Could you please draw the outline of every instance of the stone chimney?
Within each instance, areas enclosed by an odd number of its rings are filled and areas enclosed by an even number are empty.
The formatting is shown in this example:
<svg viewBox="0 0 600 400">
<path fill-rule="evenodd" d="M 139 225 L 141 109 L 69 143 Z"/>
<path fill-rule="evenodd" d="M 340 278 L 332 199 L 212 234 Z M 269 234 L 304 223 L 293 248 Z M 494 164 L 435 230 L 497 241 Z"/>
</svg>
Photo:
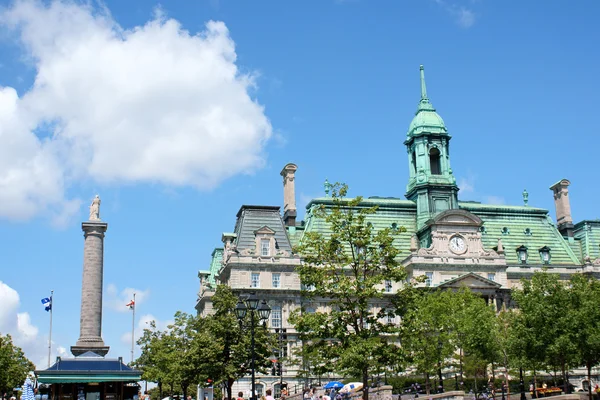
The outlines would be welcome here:
<svg viewBox="0 0 600 400">
<path fill-rule="evenodd" d="M 283 218 L 286 226 L 295 226 L 297 213 L 295 195 L 295 173 L 297 169 L 296 165 L 292 163 L 288 163 L 281 171 L 281 176 L 283 177 L 284 193 L 284 214 Z"/>
<path fill-rule="evenodd" d="M 554 197 L 557 223 L 558 229 L 563 236 L 568 237 L 573 237 L 573 233 L 574 227 L 571 215 L 570 203 L 568 195 L 568 186 L 570 185 L 570 181 L 566 179 L 563 179 L 549 188 L 553 191 Z"/>
</svg>

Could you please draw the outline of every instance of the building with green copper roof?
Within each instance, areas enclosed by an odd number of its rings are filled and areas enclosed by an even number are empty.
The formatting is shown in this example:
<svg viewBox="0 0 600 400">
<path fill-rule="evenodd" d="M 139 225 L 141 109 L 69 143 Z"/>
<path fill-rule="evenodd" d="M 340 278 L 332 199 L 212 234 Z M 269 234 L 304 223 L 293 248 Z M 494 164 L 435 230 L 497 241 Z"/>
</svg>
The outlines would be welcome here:
<svg viewBox="0 0 600 400">
<path fill-rule="evenodd" d="M 409 126 L 405 142 L 408 159 L 408 182 L 404 199 L 393 197 L 365 197 L 357 207 L 377 207 L 377 211 L 367 218 L 376 230 L 385 228 L 398 229 L 395 243 L 400 251 L 402 262 L 411 277 L 426 276 L 423 286 L 446 288 L 470 287 L 499 308 L 509 301 L 510 290 L 535 272 L 544 269 L 558 273 L 566 279 L 575 272 L 600 276 L 600 220 L 572 221 L 568 191 L 569 181 L 562 179 L 550 187 L 555 200 L 556 220 L 551 217 L 548 210 L 528 205 L 528 193 L 523 191 L 523 205 L 493 205 L 459 200 L 459 190 L 451 167 L 449 146 L 451 137 L 442 118 L 433 106 L 427 94 L 424 69 L 420 66 L 421 95 L 415 115 Z M 298 166 L 288 163 L 281 172 L 284 185 L 284 209 L 277 206 L 242 206 L 237 215 L 234 232 L 222 234 L 223 247 L 215 248 L 209 270 L 200 274 L 204 280 L 196 306 L 199 313 L 211 313 L 210 299 L 216 283 L 228 284 L 239 295 L 255 292 L 260 298 L 269 299 L 274 312 L 268 325 L 273 329 L 286 329 L 288 339 L 286 351 L 297 344 L 293 327 L 286 320 L 290 312 L 303 304 L 300 279 L 294 269 L 301 261 L 293 250 L 307 232 L 318 232 L 327 237 L 331 230 L 325 221 L 317 216 L 315 209 L 334 205 L 329 193 L 331 186 L 326 180 L 323 197 L 314 198 L 307 204 L 304 221 L 296 221 L 295 178 Z M 291 365 L 283 377 L 265 375 L 259 377 L 259 388 L 273 387 L 277 393 L 279 382 L 294 384 L 296 372 Z M 402 282 L 393 282 L 384 289 L 392 292 L 401 289 Z M 327 303 L 316 303 L 303 306 L 327 311 Z M 248 386 L 248 380 L 241 380 L 233 390 L 245 390 Z"/>
</svg>

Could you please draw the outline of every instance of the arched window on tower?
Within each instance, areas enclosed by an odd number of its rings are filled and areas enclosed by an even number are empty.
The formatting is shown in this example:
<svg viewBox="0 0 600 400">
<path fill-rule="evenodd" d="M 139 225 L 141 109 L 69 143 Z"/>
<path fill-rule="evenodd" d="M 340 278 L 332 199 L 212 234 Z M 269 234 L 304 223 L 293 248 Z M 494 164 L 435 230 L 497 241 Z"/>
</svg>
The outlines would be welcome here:
<svg viewBox="0 0 600 400">
<path fill-rule="evenodd" d="M 429 152 L 431 174 L 434 175 L 441 175 L 441 174 L 440 151 L 436 148 L 431 148 Z"/>
<path fill-rule="evenodd" d="M 411 157 L 413 173 L 416 175 L 417 171 L 416 158 L 416 153 L 413 149 L 412 154 L 412 159 Z"/>
</svg>

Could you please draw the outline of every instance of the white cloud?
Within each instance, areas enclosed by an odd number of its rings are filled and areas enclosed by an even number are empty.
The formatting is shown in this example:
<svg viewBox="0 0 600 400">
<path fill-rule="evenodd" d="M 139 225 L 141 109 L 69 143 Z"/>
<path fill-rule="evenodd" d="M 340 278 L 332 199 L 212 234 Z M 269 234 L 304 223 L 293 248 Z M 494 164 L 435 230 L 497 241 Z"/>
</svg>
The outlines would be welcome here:
<svg viewBox="0 0 600 400">
<path fill-rule="evenodd" d="M 475 192 L 474 183 L 474 179 L 471 177 L 467 178 L 463 178 L 461 177 L 458 182 L 458 186 L 461 194 L 471 194 Z"/>
<path fill-rule="evenodd" d="M 150 290 L 144 290 L 133 288 L 124 288 L 120 292 L 115 284 L 110 283 L 107 286 L 103 301 L 105 305 L 117 312 L 129 312 L 130 310 L 126 305 L 133 299 L 133 295 L 135 292 L 135 298 L 136 310 L 140 308 L 138 307 L 145 302 L 150 294 Z"/>
<path fill-rule="evenodd" d="M 0 334 L 10 334 L 13 338 L 13 343 L 23 349 L 25 356 L 38 366 L 42 367 L 46 367 L 48 362 L 48 335 L 39 335 L 39 328 L 33 324 L 29 313 L 25 312 L 19 312 L 20 304 L 20 297 L 17 291 L 1 281 L 0 282 L 0 310 Z M 57 355 L 63 355 L 67 352 L 64 347 L 52 342 L 51 351 L 51 360 L 53 361 Z M 42 308 L 41 302 L 39 307 Z"/>
<path fill-rule="evenodd" d="M 445 0 L 434 0 L 436 4 L 443 8 L 448 14 L 452 16 L 456 23 L 460 26 L 464 28 L 470 28 L 476 21 L 476 16 L 475 12 L 471 9 L 453 2 L 449 2 Z"/>
<path fill-rule="evenodd" d="M 102 183 L 156 182 L 169 186 L 190 186 L 208 190 L 233 175 L 252 172 L 264 164 L 264 147 L 273 132 L 262 106 L 248 94 L 255 86 L 253 74 L 241 74 L 237 68 L 235 45 L 224 22 L 209 21 L 201 33 L 186 32 L 176 20 L 165 18 L 160 9 L 151 21 L 131 29 L 122 29 L 106 10 L 67 1 L 54 1 L 48 4 L 33 0 L 22 0 L 0 12 L 0 25 L 12 30 L 35 69 L 35 81 L 31 89 L 19 97 L 12 87 L 0 87 L 0 217 L 24 220 L 49 210 L 55 223 L 61 224 L 80 208 L 80 201 L 67 199 L 65 188 L 84 180 Z"/>
<path fill-rule="evenodd" d="M 463 7 L 460 7 L 460 8 L 454 11 L 455 16 L 457 21 L 459 25 L 465 28 L 468 28 L 472 26 L 475 22 L 475 16 L 474 12 L 470 10 Z"/>
</svg>

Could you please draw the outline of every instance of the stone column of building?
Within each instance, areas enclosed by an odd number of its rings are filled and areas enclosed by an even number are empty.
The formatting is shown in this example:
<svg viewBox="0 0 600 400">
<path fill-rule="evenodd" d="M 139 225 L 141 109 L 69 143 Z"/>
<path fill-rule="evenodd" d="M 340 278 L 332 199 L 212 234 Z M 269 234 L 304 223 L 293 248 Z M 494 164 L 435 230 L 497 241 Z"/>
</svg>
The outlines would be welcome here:
<svg viewBox="0 0 600 400">
<path fill-rule="evenodd" d="M 92 352 L 102 356 L 108 353 L 109 347 L 105 345 L 101 335 L 102 319 L 103 269 L 104 239 L 108 224 L 99 220 L 99 197 L 95 213 L 90 212 L 90 220 L 82 223 L 82 229 L 84 233 L 84 252 L 80 328 L 80 336 L 75 346 L 70 347 L 74 357 L 87 352 Z M 93 202 L 90 211 L 95 206 Z"/>
</svg>

